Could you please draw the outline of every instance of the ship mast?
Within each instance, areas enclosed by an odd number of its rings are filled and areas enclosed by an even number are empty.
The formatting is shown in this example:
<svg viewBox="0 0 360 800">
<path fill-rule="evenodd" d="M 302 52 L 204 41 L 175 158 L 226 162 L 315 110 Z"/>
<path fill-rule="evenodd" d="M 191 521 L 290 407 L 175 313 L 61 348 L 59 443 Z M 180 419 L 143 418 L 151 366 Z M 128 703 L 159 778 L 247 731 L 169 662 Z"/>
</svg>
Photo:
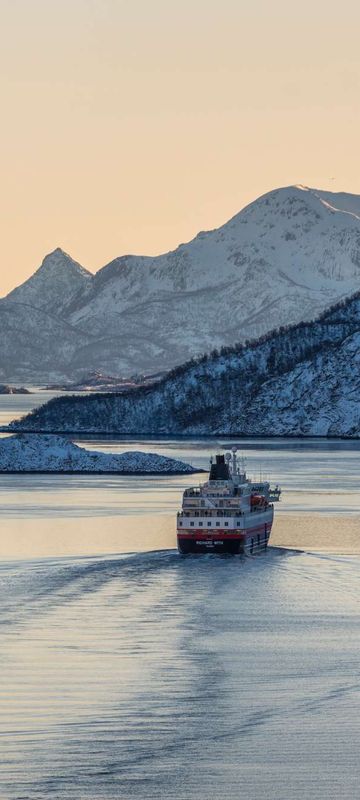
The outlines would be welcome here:
<svg viewBox="0 0 360 800">
<path fill-rule="evenodd" d="M 232 468 L 233 476 L 236 476 L 237 472 L 237 459 L 236 452 L 237 454 L 237 449 L 236 447 L 232 447 Z"/>
</svg>

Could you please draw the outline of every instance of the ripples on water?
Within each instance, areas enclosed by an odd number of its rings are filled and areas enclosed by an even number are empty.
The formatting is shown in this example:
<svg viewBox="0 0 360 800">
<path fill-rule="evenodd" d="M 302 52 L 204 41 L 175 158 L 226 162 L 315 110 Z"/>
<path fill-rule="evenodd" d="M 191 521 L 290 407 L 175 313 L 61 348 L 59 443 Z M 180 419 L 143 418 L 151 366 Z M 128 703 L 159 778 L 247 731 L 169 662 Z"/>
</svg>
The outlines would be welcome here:
<svg viewBox="0 0 360 800">
<path fill-rule="evenodd" d="M 314 556 L 274 550 L 253 559 L 179 558 L 174 551 L 97 559 L 66 559 L 2 565 L 0 598 L 2 622 L 0 740 L 1 751 L 0 798 L 118 799 L 219 800 L 223 797 L 279 800 L 357 796 L 360 694 L 359 689 L 359 616 L 358 593 L 360 566 L 357 558 Z"/>
<path fill-rule="evenodd" d="M 360 559 L 353 557 L 302 554 L 270 548 L 266 555 L 247 559 L 224 559 L 210 556 L 182 559 L 172 550 L 125 555 L 126 551 L 160 549 L 175 543 L 174 513 L 188 478 L 127 478 L 104 476 L 0 476 L 0 800 L 225 800 L 353 800 L 359 795 L 359 726 L 360 696 L 359 597 Z M 310 510 L 319 521 L 319 510 L 340 515 L 328 527 L 343 525 L 350 510 L 355 531 L 359 500 L 360 442 L 246 441 L 240 445 L 249 456 L 249 473 L 270 472 L 286 491 L 276 513 Z M 226 443 L 221 440 L 115 441 L 92 438 L 83 443 L 102 450 L 149 449 L 206 467 L 209 455 Z M 0 422 L 4 423 L 48 398 L 39 393 L 28 397 L 12 396 L 0 399 Z M 294 541 L 298 540 L 298 521 L 294 527 Z"/>
</svg>

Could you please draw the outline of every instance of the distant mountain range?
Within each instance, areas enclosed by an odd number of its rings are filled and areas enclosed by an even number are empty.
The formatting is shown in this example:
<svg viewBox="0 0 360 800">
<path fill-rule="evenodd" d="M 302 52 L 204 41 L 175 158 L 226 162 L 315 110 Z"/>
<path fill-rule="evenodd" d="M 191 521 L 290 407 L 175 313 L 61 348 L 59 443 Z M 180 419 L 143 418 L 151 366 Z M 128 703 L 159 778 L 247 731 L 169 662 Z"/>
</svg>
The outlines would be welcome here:
<svg viewBox="0 0 360 800">
<path fill-rule="evenodd" d="M 227 347 L 177 368 L 156 385 L 139 389 L 120 395 L 99 395 L 56 398 L 12 426 L 14 430 L 66 432 L 101 432 L 131 434 L 243 435 L 332 436 L 360 437 L 360 291 L 352 297 L 339 303 L 312 322 L 304 322 L 265 335 L 260 339 L 245 346 Z"/>
<path fill-rule="evenodd" d="M 180 245 L 175 251 L 157 257 L 121 256 L 93 275 L 59 249 L 48 255 L 33 276 L 0 301 L 0 332 L 1 336 L 0 377 L 1 382 L 43 383 L 77 380 L 90 371 L 126 376 L 168 369 L 192 357 L 222 346 L 257 338 L 275 327 L 312 319 L 333 303 L 355 292 L 360 286 L 360 197 L 348 194 L 335 194 L 297 186 L 272 191 L 250 204 L 218 230 L 199 233 L 191 243 Z"/>
</svg>

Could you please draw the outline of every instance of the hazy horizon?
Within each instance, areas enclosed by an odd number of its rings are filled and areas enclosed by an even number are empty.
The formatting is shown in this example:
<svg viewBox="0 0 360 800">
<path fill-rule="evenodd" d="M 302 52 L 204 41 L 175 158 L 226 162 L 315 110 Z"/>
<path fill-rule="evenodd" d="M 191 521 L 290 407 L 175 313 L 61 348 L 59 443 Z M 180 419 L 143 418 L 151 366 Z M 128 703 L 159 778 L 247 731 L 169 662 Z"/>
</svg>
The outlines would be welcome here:
<svg viewBox="0 0 360 800">
<path fill-rule="evenodd" d="M 314 5 L 307 0 L 297 9 L 282 0 L 248 2 L 231 0 L 185 0 L 179 5 L 156 0 L 150 5 L 141 0 L 130 5 L 120 0 L 32 0 L 0 0 L 0 16 L 2 36 L 0 83 L 3 118 L 3 151 L 1 204 L 3 259 L 0 288 L 1 297 L 32 275 L 47 253 L 59 246 L 92 272 L 123 253 L 153 255 L 174 249 L 179 243 L 191 240 L 200 230 L 218 227 L 257 197 L 277 187 L 300 183 L 325 190 L 360 193 L 360 175 L 354 164 L 359 134 L 359 59 L 357 36 L 360 20 L 360 7 L 352 0 L 332 8 L 323 0 Z"/>
</svg>

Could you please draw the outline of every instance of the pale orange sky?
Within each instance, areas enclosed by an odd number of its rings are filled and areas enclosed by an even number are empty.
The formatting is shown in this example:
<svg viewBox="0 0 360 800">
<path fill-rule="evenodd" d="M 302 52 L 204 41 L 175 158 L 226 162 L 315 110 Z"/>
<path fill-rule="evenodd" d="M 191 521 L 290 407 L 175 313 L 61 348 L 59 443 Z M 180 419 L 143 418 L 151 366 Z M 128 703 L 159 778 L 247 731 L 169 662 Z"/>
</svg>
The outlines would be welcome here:
<svg viewBox="0 0 360 800">
<path fill-rule="evenodd" d="M 359 142 L 360 55 L 359 51 L 360 7 L 358 0 L 302 0 L 301 4 L 277 0 L 0 0 L 1 170 L 1 231 L 2 257 L 0 294 L 4 294 L 34 272 L 45 254 L 59 245 L 93 272 L 116 256 L 130 252 L 154 254 L 166 251 L 193 237 L 198 231 L 220 225 L 255 197 L 277 186 L 295 183 L 360 193 Z"/>
</svg>

